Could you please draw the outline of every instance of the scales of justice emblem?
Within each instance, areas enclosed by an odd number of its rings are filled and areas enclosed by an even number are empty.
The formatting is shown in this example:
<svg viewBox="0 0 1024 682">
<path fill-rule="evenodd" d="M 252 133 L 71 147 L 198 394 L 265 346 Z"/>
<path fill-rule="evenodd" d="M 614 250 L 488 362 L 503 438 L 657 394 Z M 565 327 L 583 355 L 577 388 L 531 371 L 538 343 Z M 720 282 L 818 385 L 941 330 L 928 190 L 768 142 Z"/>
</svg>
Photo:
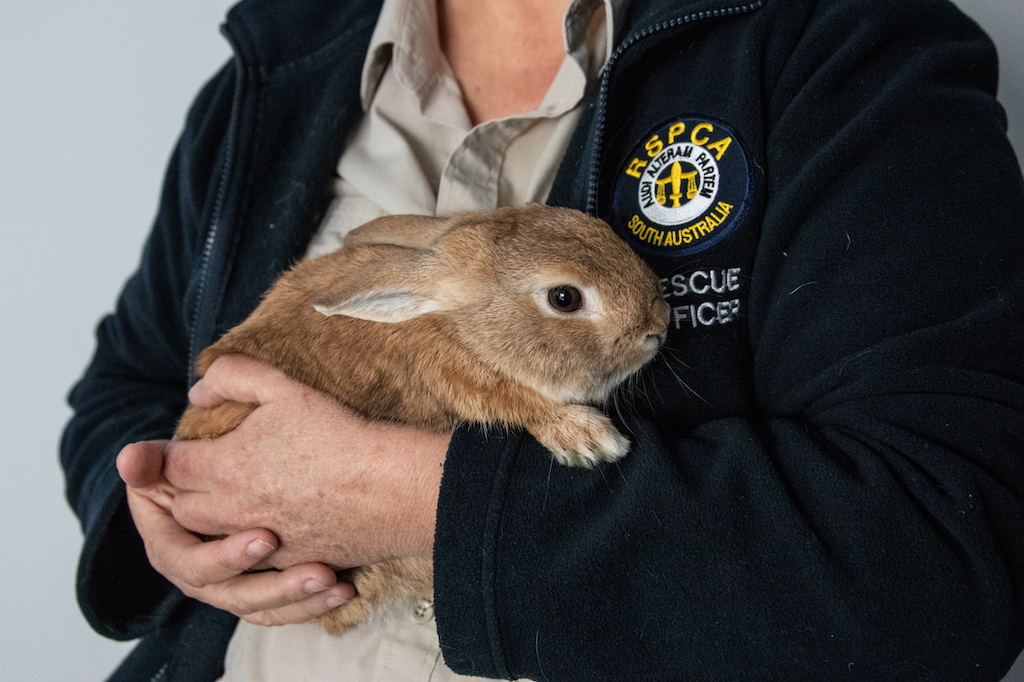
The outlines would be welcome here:
<svg viewBox="0 0 1024 682">
<path fill-rule="evenodd" d="M 693 144 L 677 144 L 666 148 L 650 165 L 650 170 L 644 173 L 639 186 L 639 200 L 643 213 L 653 221 L 663 225 L 677 225 L 691 220 L 709 208 L 717 195 L 719 170 L 713 156 L 702 148 L 698 154 Z"/>
</svg>

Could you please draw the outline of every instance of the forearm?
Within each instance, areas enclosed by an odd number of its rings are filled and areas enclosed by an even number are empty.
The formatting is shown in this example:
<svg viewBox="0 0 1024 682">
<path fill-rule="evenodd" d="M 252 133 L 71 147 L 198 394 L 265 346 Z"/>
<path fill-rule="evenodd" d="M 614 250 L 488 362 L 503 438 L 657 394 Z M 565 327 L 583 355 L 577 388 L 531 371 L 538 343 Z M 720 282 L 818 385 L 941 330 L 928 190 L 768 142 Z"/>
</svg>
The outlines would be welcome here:
<svg viewBox="0 0 1024 682">
<path fill-rule="evenodd" d="M 68 498 L 81 521 L 85 538 L 78 574 L 78 597 L 86 617 L 99 632 L 118 639 L 134 639 L 150 626 L 157 606 L 169 596 L 171 587 L 149 565 L 140 539 L 129 516 L 125 498 L 125 488 L 115 468 L 116 455 L 126 443 L 169 436 L 182 405 L 183 392 L 126 380 L 100 378 L 95 364 L 76 388 L 69 401 L 77 412 L 64 433 L 62 455 L 66 473 Z"/>
<path fill-rule="evenodd" d="M 909 660 L 960 679 L 981 679 L 1009 666 L 1017 652 L 1014 574 L 1020 569 L 1005 558 L 1021 549 L 1010 542 L 1010 530 L 1024 521 L 1020 503 L 991 503 L 1002 495 L 999 484 L 979 484 L 980 472 L 959 453 L 933 446 L 931 438 L 891 426 L 885 418 L 866 422 L 859 406 L 848 406 L 832 416 L 828 427 L 793 418 L 758 424 L 739 418 L 708 423 L 666 449 L 650 428 L 639 430 L 634 451 L 620 463 L 591 474 L 553 467 L 543 450 L 531 443 L 502 452 L 503 443 L 492 442 L 473 455 L 466 436 L 463 456 L 449 455 L 451 471 L 476 467 L 475 476 L 494 475 L 491 495 L 472 497 L 465 476 L 447 476 L 442 491 L 435 558 L 438 623 L 447 663 L 457 670 L 516 677 L 671 676 L 685 670 L 692 679 L 746 678 L 754 674 L 774 679 L 839 678 L 853 665 L 867 679 L 915 679 L 904 666 Z M 928 397 L 928 410 L 954 408 Z"/>
</svg>

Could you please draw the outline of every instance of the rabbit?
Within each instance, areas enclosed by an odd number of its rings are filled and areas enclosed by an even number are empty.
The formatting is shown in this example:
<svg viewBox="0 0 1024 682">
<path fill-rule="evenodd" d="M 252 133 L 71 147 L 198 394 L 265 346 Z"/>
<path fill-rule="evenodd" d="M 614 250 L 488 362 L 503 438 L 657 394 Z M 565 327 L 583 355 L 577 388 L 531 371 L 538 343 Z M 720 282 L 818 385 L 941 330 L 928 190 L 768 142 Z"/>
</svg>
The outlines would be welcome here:
<svg viewBox="0 0 1024 682">
<path fill-rule="evenodd" d="M 200 354 L 196 369 L 200 377 L 219 356 L 240 353 L 276 367 L 294 379 L 327 394 L 366 418 L 404 423 L 440 433 L 465 422 L 527 429 L 561 464 L 588 467 L 622 458 L 630 445 L 599 408 L 613 389 L 655 357 L 668 332 L 669 311 L 658 276 L 602 221 L 573 210 L 533 204 L 522 207 L 462 213 L 449 218 L 386 215 L 348 233 L 340 250 L 299 264 L 282 275 L 251 315 Z M 370 618 L 432 597 L 432 561 L 401 558 L 344 572 L 356 589 L 356 598 L 320 617 L 320 626 L 338 635 Z M 188 406 L 176 430 L 177 439 L 215 438 L 234 429 L 257 406 L 230 402 L 211 408 Z"/>
</svg>

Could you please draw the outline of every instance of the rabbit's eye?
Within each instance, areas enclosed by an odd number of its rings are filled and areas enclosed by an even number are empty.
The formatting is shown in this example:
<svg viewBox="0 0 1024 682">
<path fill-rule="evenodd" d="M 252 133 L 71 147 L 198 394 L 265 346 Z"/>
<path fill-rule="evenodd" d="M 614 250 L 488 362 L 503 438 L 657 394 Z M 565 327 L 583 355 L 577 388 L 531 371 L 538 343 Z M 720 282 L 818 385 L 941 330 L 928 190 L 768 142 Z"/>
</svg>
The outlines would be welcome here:
<svg viewBox="0 0 1024 682">
<path fill-rule="evenodd" d="M 549 290 L 548 295 L 548 303 L 556 310 L 563 313 L 569 313 L 577 311 L 582 307 L 583 300 L 581 292 L 576 288 L 569 286 L 559 286 Z"/>
</svg>

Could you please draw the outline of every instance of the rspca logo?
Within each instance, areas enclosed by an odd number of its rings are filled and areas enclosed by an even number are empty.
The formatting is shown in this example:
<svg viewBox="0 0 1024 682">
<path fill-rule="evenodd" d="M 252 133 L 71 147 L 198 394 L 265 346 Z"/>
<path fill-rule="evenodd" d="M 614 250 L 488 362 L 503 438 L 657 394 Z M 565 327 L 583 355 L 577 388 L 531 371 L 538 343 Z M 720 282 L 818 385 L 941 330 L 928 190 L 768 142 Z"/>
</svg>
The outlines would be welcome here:
<svg viewBox="0 0 1024 682">
<path fill-rule="evenodd" d="M 725 123 L 708 118 L 687 117 L 672 119 L 659 126 L 639 142 L 627 159 L 619 175 L 612 206 L 612 224 L 627 241 L 641 250 L 658 255 L 681 256 L 704 250 L 729 234 L 745 207 L 749 191 L 748 165 L 747 155 L 736 133 Z"/>
</svg>

